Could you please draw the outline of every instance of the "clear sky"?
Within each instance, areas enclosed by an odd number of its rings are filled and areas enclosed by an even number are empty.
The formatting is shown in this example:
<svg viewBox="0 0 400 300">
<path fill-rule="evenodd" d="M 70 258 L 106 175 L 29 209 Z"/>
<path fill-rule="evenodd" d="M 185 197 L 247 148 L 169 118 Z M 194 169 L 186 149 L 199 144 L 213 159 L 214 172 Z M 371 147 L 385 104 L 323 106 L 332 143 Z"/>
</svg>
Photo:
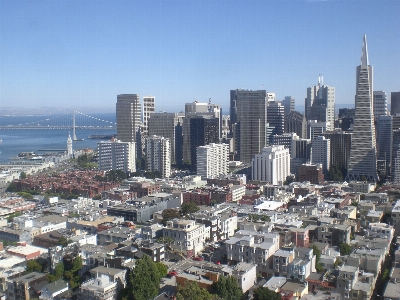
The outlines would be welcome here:
<svg viewBox="0 0 400 300">
<path fill-rule="evenodd" d="M 400 1 L 299 1 L 165 0 L 91 1 L 87 0 L 65 1 L 58 0 L 44 1 L 0 0 L 0 107 L 58 106 L 63 107 L 109 107 L 111 111 L 115 110 L 116 95 L 123 93 L 135 93 L 144 96 L 151 95 L 156 97 L 156 110 L 179 111 L 184 109 L 184 103 L 198 100 L 205 103 L 210 97 L 213 103 L 222 105 L 225 114 L 229 109 L 229 91 L 236 88 L 261 89 L 276 93 L 279 101 L 289 94 L 296 99 L 296 106 L 303 105 L 307 87 L 317 84 L 319 73 L 324 75 L 324 84 L 336 87 L 336 103 L 354 105 L 356 67 L 360 62 L 363 35 L 367 34 L 370 65 L 374 65 L 374 89 L 387 91 L 390 100 L 390 91 L 400 91 Z"/>
</svg>

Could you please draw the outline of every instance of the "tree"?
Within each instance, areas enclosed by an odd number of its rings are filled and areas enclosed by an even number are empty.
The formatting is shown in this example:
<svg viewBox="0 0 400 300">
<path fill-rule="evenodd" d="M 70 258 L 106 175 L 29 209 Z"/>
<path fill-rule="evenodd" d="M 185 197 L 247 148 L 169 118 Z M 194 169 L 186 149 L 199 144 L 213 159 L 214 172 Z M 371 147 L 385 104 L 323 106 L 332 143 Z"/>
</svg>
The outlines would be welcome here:
<svg viewBox="0 0 400 300">
<path fill-rule="evenodd" d="M 132 290 L 131 292 L 134 300 L 145 300 L 152 299 L 158 295 L 159 288 L 159 284 L 160 276 L 159 271 L 156 265 L 149 256 L 145 255 L 137 261 L 135 267 L 131 274 L 131 280 Z"/>
<path fill-rule="evenodd" d="M 181 206 L 181 211 L 183 215 L 191 214 L 196 212 L 200 210 L 200 209 L 195 202 L 186 202 L 188 203 L 183 203 Z"/>
<path fill-rule="evenodd" d="M 21 172 L 20 175 L 20 179 L 23 179 L 27 178 L 27 174 L 25 172 Z"/>
<path fill-rule="evenodd" d="M 155 262 L 156 268 L 157 266 L 158 273 L 160 278 L 167 276 L 168 272 L 168 269 L 166 265 L 160 262 Z"/>
<path fill-rule="evenodd" d="M 36 260 L 28 260 L 27 262 L 27 266 L 26 273 L 37 272 L 41 272 L 42 270 L 42 265 Z"/>
<path fill-rule="evenodd" d="M 167 221 L 171 220 L 175 218 L 180 218 L 181 216 L 179 212 L 175 209 L 164 209 L 162 212 L 162 218 L 163 216 L 162 222 L 165 227 L 167 222 Z"/>
<path fill-rule="evenodd" d="M 352 249 L 351 245 L 350 245 L 346 243 L 342 243 L 342 245 L 341 243 L 339 247 L 340 251 L 340 254 L 343 255 L 347 255 L 351 254 L 352 250 Z"/>
<path fill-rule="evenodd" d="M 265 287 L 260 286 L 254 290 L 253 299 L 256 300 L 282 300 L 280 293 L 277 293 L 272 291 Z"/>
<path fill-rule="evenodd" d="M 60 263 L 56 264 L 54 274 L 57 279 L 59 279 L 63 277 L 64 271 L 64 264 L 62 262 L 58 262 Z"/>
<path fill-rule="evenodd" d="M 318 273 L 322 273 L 324 269 L 322 265 L 319 262 L 321 256 L 321 252 L 319 248 L 314 244 L 312 246 L 313 251 L 313 255 L 317 256 L 316 257 L 316 265 L 315 267 Z"/>
<path fill-rule="evenodd" d="M 19 191 L 18 190 L 18 189 L 15 183 L 13 182 L 11 183 L 9 183 L 11 184 L 7 187 L 6 192 L 11 192 L 11 193 Z"/>
<path fill-rule="evenodd" d="M 265 216 L 263 216 L 259 219 L 264 222 L 270 222 L 271 220 L 269 216 L 263 215 Z"/>
<path fill-rule="evenodd" d="M 243 294 L 242 290 L 237 281 L 235 277 L 231 276 L 219 276 L 218 281 L 214 282 L 212 286 L 212 290 L 214 294 L 216 294 L 221 298 L 227 300 L 232 300 L 241 299 L 243 295 Z"/>
<path fill-rule="evenodd" d="M 200 288 L 197 282 L 193 281 L 186 281 L 184 286 L 178 286 L 177 293 L 177 299 L 180 300 L 210 300 L 215 299 L 206 289 L 202 288 Z"/>
</svg>

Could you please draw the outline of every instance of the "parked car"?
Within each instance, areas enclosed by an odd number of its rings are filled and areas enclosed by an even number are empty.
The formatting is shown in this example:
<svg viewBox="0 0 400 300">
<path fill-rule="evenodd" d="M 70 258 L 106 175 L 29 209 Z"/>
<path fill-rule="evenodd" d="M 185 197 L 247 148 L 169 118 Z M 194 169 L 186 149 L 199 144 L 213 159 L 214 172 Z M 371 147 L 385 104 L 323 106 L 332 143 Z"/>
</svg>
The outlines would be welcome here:
<svg viewBox="0 0 400 300">
<path fill-rule="evenodd" d="M 194 257 L 193 260 L 197 261 L 201 261 L 204 259 L 200 256 L 196 256 L 198 257 Z"/>
<path fill-rule="evenodd" d="M 178 273 L 177 271 L 170 271 L 168 274 L 169 277 L 173 277 L 179 274 Z"/>
</svg>

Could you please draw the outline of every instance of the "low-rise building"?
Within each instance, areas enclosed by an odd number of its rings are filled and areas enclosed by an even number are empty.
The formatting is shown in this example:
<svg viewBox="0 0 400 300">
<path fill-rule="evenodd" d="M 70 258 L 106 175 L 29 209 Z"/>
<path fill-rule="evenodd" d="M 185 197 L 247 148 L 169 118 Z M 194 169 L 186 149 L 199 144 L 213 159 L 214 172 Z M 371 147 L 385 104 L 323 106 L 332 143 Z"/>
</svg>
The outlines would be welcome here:
<svg viewBox="0 0 400 300">
<path fill-rule="evenodd" d="M 77 300 L 117 300 L 118 292 L 118 287 L 117 282 L 111 281 L 109 277 L 105 275 L 101 275 L 100 277 L 94 278 L 82 283 L 77 294 Z"/>
</svg>

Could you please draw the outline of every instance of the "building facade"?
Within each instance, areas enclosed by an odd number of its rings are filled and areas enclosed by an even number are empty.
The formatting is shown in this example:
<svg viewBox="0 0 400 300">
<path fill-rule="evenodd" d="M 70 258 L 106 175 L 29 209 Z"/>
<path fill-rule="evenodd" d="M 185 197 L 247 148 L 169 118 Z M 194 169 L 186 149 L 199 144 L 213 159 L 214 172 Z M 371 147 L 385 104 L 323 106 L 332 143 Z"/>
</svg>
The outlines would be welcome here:
<svg viewBox="0 0 400 300">
<path fill-rule="evenodd" d="M 227 175 L 229 171 L 229 144 L 219 144 L 211 143 L 211 144 L 204 146 L 197 147 L 197 175 L 204 177 L 209 178 L 217 177 L 221 175 Z"/>
<path fill-rule="evenodd" d="M 386 115 L 379 115 L 377 118 L 377 123 L 376 127 L 377 131 L 376 135 L 377 153 L 377 159 L 378 169 L 381 175 L 385 177 L 389 174 L 390 170 L 390 165 L 392 150 L 392 131 L 393 117 Z"/>
<path fill-rule="evenodd" d="M 136 172 L 135 153 L 135 142 L 122 142 L 119 140 L 115 140 L 113 141 L 102 141 L 97 144 L 98 156 L 98 163 L 99 169 L 104 171 L 115 170 L 122 170 L 126 172 Z"/>
<path fill-rule="evenodd" d="M 292 110 L 286 117 L 285 115 L 285 122 L 284 126 L 286 134 L 287 133 L 295 133 L 301 138 L 307 138 L 307 122 L 304 114 L 301 114 L 300 112 Z"/>
<path fill-rule="evenodd" d="M 325 138 L 324 136 L 319 136 L 312 140 L 312 147 L 311 162 L 315 164 L 322 164 L 322 166 L 323 172 L 325 176 L 328 174 L 330 167 L 330 140 Z"/>
<path fill-rule="evenodd" d="M 151 96 L 147 96 L 143 98 L 143 122 L 142 131 L 144 136 L 147 136 L 148 134 L 148 127 L 149 123 L 148 122 L 150 118 L 151 114 L 155 112 L 155 97 Z"/>
<path fill-rule="evenodd" d="M 400 114 L 400 92 L 391 92 L 391 115 Z"/>
<path fill-rule="evenodd" d="M 385 116 L 388 114 L 387 107 L 387 96 L 386 92 L 382 91 L 373 91 L 373 106 L 374 118 L 375 122 L 377 120 L 379 116 Z"/>
</svg>

